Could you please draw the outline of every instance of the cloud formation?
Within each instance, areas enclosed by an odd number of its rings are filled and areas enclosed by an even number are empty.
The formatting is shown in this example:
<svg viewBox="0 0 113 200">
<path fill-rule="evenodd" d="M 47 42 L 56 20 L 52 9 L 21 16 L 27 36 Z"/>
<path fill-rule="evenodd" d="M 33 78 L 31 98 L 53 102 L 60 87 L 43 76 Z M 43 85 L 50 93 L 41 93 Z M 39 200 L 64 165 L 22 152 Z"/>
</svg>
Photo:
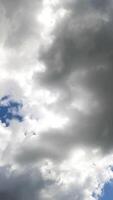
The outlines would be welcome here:
<svg viewBox="0 0 113 200">
<path fill-rule="evenodd" d="M 29 200 L 34 199 L 32 200 L 41 199 L 40 195 L 42 188 L 43 190 L 46 186 L 46 184 L 48 185 L 50 184 L 48 180 L 48 183 L 42 179 L 40 172 L 35 169 L 27 169 L 26 171 L 20 172 L 17 170 L 12 170 L 10 167 L 6 166 L 4 167 L 0 167 L 0 199 L 9 200 L 22 200 L 26 198 Z"/>
<path fill-rule="evenodd" d="M 65 154 L 65 151 L 69 152 L 72 147 L 87 146 L 99 149 L 103 152 L 108 152 L 113 149 L 112 136 L 112 127 L 113 109 L 112 111 L 113 103 L 112 87 L 113 83 L 112 78 L 113 70 L 112 63 L 113 65 L 112 54 L 113 39 L 112 34 L 113 30 L 111 25 L 113 21 L 112 11 L 113 7 L 112 1 L 106 2 L 108 1 L 90 1 L 88 0 L 83 3 L 82 1 L 64 1 L 61 4 L 67 13 L 63 19 L 56 25 L 55 29 L 52 33 L 54 37 L 54 40 L 49 48 L 43 49 L 40 56 L 42 62 L 44 62 L 46 69 L 45 73 L 35 75 L 35 82 L 38 83 L 54 92 L 59 92 L 59 98 L 55 109 L 69 117 L 70 121 L 68 128 L 61 130 L 60 134 L 56 131 L 52 130 L 45 134 L 45 139 L 49 144 L 52 143 L 54 147 L 61 146 L 62 151 L 61 156 Z"/>
<path fill-rule="evenodd" d="M 88 0 L 84 1 L 80 0 L 62 0 L 62 2 L 55 0 L 32 1 L 28 0 L 0 0 L 0 40 L 1 44 L 0 51 L 0 72 L 1 76 L 0 85 L 0 99 L 5 100 L 9 97 L 16 102 L 22 102 L 21 113 L 24 117 L 20 124 L 17 120 L 11 119 L 8 128 L 0 122 L 0 199 L 9 200 L 37 199 L 42 200 L 87 200 L 85 199 L 94 200 L 93 191 L 98 196 L 101 192 L 104 183 L 113 177 L 113 173 L 111 169 L 113 157 L 112 150 L 113 152 L 112 131 L 113 127 L 112 123 L 113 113 L 113 81 L 112 77 L 113 71 L 113 54 L 112 50 L 113 42 L 113 30 L 112 26 L 113 20 L 113 0 Z M 7 112 L 3 115 L 0 109 L 0 115 L 7 117 Z"/>
</svg>

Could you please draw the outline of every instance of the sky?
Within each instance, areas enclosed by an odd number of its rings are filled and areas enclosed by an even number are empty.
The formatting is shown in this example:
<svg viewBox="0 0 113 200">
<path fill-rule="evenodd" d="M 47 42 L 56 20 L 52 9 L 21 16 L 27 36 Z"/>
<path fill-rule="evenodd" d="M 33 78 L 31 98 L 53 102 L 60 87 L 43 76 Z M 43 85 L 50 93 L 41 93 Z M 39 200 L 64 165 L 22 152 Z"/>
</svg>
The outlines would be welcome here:
<svg viewBox="0 0 113 200">
<path fill-rule="evenodd" d="M 113 195 L 113 180 L 111 180 L 107 183 L 106 183 L 103 189 L 102 196 L 101 194 L 100 200 L 104 200 L 108 199 L 111 200 Z"/>
<path fill-rule="evenodd" d="M 0 200 L 86 200 L 111 200 L 113 195 L 113 94 L 113 8 L 113 0 L 31 0 L 0 0 Z"/>
</svg>

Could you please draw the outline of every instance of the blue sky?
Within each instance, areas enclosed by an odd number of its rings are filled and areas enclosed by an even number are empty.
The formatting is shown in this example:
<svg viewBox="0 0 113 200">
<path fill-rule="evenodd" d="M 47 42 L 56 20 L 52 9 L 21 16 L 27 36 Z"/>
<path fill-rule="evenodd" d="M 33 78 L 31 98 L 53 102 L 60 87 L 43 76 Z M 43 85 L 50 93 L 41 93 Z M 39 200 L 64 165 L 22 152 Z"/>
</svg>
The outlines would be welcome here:
<svg viewBox="0 0 113 200">
<path fill-rule="evenodd" d="M 105 184 L 103 188 L 101 198 L 100 196 L 99 200 L 112 200 L 113 198 L 113 180 L 110 180 L 109 182 Z"/>
<path fill-rule="evenodd" d="M 20 113 L 22 106 L 22 104 L 17 101 L 16 101 L 12 99 L 10 98 L 12 97 L 5 95 L 7 96 L 3 96 L 0 100 L 0 118 L 1 122 L 5 124 L 7 126 L 9 126 L 11 121 L 15 119 L 16 120 L 20 122 L 22 122 L 23 118 L 21 114 Z"/>
</svg>

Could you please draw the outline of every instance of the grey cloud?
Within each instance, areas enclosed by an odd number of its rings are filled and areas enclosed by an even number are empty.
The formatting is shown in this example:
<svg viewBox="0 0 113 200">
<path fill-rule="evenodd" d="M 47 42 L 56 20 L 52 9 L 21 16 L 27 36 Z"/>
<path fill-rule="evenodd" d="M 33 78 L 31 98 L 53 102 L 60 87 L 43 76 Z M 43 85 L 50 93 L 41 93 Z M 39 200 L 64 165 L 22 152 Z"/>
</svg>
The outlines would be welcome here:
<svg viewBox="0 0 113 200">
<path fill-rule="evenodd" d="M 25 200 L 23 199 L 32 200 L 50 200 L 54 198 L 55 200 L 59 199 L 61 200 L 65 199 L 69 199 L 73 200 L 74 199 L 78 200 L 80 199 L 81 200 L 85 198 L 85 189 L 87 186 L 87 180 L 82 184 L 74 184 L 70 185 L 68 189 L 64 189 L 66 188 L 61 184 L 59 184 L 57 180 L 51 178 L 43 177 L 39 170 L 34 168 L 22 170 L 21 171 L 17 170 L 13 170 L 12 171 L 11 166 L 4 166 L 0 167 L 0 199 L 9 200 Z"/>
<path fill-rule="evenodd" d="M 90 154 L 94 149 L 99 149 L 102 154 L 110 153 L 113 148 L 112 136 L 113 124 L 113 113 L 112 108 L 108 107 L 111 105 L 106 106 L 106 104 L 104 107 L 105 102 L 101 102 L 104 104 L 100 105 L 98 109 L 96 108 L 93 113 L 87 114 L 77 110 L 78 109 L 70 109 L 64 114 L 70 118 L 70 122 L 64 129 L 60 130 L 51 129 L 47 131 L 40 136 L 40 141 L 35 143 L 37 144 L 36 148 L 33 147 L 35 146 L 30 146 L 24 147 L 16 153 L 15 158 L 16 162 L 17 162 L 23 165 L 23 164 L 27 164 L 34 163 L 41 160 L 46 159 L 50 159 L 54 161 L 61 162 L 61 161 L 66 159 L 74 149 L 81 148 L 86 150 L 90 150 Z"/>
<path fill-rule="evenodd" d="M 21 172 L 17 170 L 13 170 L 13 172 L 9 166 L 2 166 L 4 167 L 0 167 L 0 199 L 9 200 L 21 200 L 26 199 L 30 200 L 32 199 L 34 200 L 41 199 L 41 190 L 49 186 L 51 182 L 48 180 L 44 180 L 39 170 L 33 169 L 28 169 L 24 171 L 24 170 Z"/>
<path fill-rule="evenodd" d="M 85 195 L 83 191 L 84 191 L 84 190 L 81 185 L 75 185 L 71 187 L 66 191 L 61 191 L 60 195 L 57 195 L 59 200 L 63 200 L 67 199 L 74 200 L 80 200 L 85 199 Z"/>
<path fill-rule="evenodd" d="M 113 77 L 112 79 L 113 71 L 113 30 L 112 25 L 113 21 L 113 17 L 112 13 L 113 9 L 113 1 L 104 1 L 103 6 L 101 1 L 87 1 L 82 4 L 82 1 L 76 1 L 76 5 L 72 7 L 73 1 L 71 3 L 64 1 L 63 7 L 68 10 L 69 14 L 57 24 L 55 29 L 52 34 L 53 34 L 55 39 L 50 47 L 42 50 L 41 51 L 40 59 L 46 66 L 46 72 L 40 76 L 38 72 L 34 77 L 36 85 L 38 82 L 44 87 L 50 90 L 59 91 L 60 97 L 55 108 L 57 112 L 63 113 L 70 118 L 70 122 L 69 126 L 60 131 L 51 130 L 42 136 L 42 142 L 47 142 L 48 146 L 52 144 L 53 148 L 53 152 L 61 151 L 59 157 L 62 159 L 66 157 L 73 148 L 82 146 L 85 148 L 99 148 L 103 153 L 107 153 L 113 149 L 113 122 Z M 72 108 L 71 105 L 78 97 L 78 91 L 80 90 L 87 95 L 87 99 L 89 104 L 86 108 L 86 113 L 78 108 Z M 81 92 L 81 97 L 83 102 L 85 101 L 84 97 Z M 65 102 L 65 98 L 63 96 L 67 96 L 68 101 Z M 59 101 L 64 98 L 62 103 Z M 90 94 L 91 100 L 88 96 Z M 92 109 L 93 105 L 95 109 Z"/>
<path fill-rule="evenodd" d="M 107 22 L 101 21 L 103 19 L 97 19 L 95 20 L 100 20 L 99 31 L 98 28 L 98 23 L 93 25 L 95 26 L 94 27 L 90 26 L 91 21 L 90 16 L 86 20 L 82 19 L 81 18 L 79 22 L 77 22 L 73 20 L 73 16 L 72 16 L 68 19 L 69 21 L 64 22 L 65 24 L 62 29 L 60 25 L 59 29 L 61 29 L 61 31 L 60 32 L 56 33 L 56 38 L 53 44 L 47 52 L 42 53 L 41 58 L 42 56 L 42 61 L 46 62 L 47 67 L 47 71 L 42 78 L 42 84 L 52 85 L 53 83 L 53 87 L 58 85 L 58 86 L 62 84 L 63 86 L 67 82 L 70 74 L 75 72 L 76 74 L 76 70 L 81 68 L 86 70 L 89 69 L 94 68 L 94 69 L 99 66 L 108 65 L 112 65 L 112 46 L 113 42 L 112 31 L 111 23 L 112 21 Z M 76 31 L 76 23 L 82 23 L 77 29 Z M 88 25 L 84 25 L 85 21 L 86 22 L 86 24 L 88 19 Z"/>
<path fill-rule="evenodd" d="M 42 161 L 44 159 L 51 159 L 55 161 L 59 160 L 60 156 L 61 156 L 61 152 L 57 150 L 56 152 L 56 148 L 54 146 L 54 142 L 52 146 L 52 141 L 51 139 L 49 144 L 48 141 L 45 141 L 45 138 L 43 142 L 42 141 L 40 142 L 36 140 L 35 141 L 32 145 L 32 142 L 29 146 L 29 144 L 21 147 L 16 153 L 15 151 L 14 159 L 16 162 L 22 165 L 30 164 L 35 163 L 39 161 Z"/>
<path fill-rule="evenodd" d="M 99 9 L 100 13 L 101 11 L 103 12 L 104 10 L 104 12 L 108 11 L 109 8 L 113 6 L 112 5 L 113 1 L 111 0 L 97 0 L 99 1 L 95 0 L 87 0 L 84 2 L 83 0 L 77 1 L 79 0 L 63 0 L 61 4 L 64 8 L 65 7 L 68 11 L 69 9 L 78 11 L 78 13 L 82 14 L 83 12 L 87 10 L 87 11 L 94 8 L 97 9 Z"/>
<path fill-rule="evenodd" d="M 105 0 L 101 1 L 103 0 L 95 1 L 96 0 L 91 0 L 92 5 L 97 9 L 100 9 L 104 11 L 107 10 L 111 5 L 112 7 L 112 0 L 107 0 L 109 1 Z"/>
<path fill-rule="evenodd" d="M 34 10 L 36 5 L 40 5 L 41 1 L 39 0 L 38 2 L 35 0 L 33 1 L 35 2 L 32 2 L 28 0 L 19 0 L 21 1 L 16 0 L 12 0 L 8 1 L 9 0 L 2 0 L 0 1 L 3 5 L 6 13 L 6 16 L 10 18 L 10 17 L 14 16 L 14 14 L 20 10 L 27 9 Z"/>
<path fill-rule="evenodd" d="M 36 20 L 36 16 L 38 13 L 38 12 L 40 9 L 42 1 L 38 1 L 34 0 L 32 2 L 28 0 L 19 0 L 21 1 L 13 0 L 0 0 L 0 4 L 3 9 L 5 14 L 3 19 L 1 20 L 7 20 L 8 25 L 7 26 L 8 28 L 5 41 L 5 45 L 8 47 L 12 47 L 14 48 L 23 45 L 27 39 L 36 36 L 36 34 L 38 38 L 39 29 L 38 31 L 38 24 Z"/>
</svg>

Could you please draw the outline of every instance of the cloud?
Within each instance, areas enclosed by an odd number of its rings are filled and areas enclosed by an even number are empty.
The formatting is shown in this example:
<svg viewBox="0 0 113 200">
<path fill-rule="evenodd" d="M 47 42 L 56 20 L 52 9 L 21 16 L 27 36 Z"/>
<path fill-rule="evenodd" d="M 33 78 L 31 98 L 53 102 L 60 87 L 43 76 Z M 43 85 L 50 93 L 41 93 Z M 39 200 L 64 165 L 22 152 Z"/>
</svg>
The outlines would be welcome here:
<svg viewBox="0 0 113 200">
<path fill-rule="evenodd" d="M 40 199 L 41 199 L 40 194 L 41 194 L 41 190 L 45 188 L 47 183 L 48 186 L 49 184 L 49 180 L 47 181 L 44 180 L 41 175 L 39 171 L 35 169 L 30 169 L 24 170 L 21 172 L 17 170 L 12 170 L 10 167 L 6 166 L 2 166 L 4 167 L 0 167 L 0 199 L 9 200 L 21 200 L 26 198 L 30 200 L 32 198 L 33 200 Z"/>
<path fill-rule="evenodd" d="M 101 1 L 87 1 L 83 3 L 82 1 L 64 1 L 61 5 L 66 11 L 67 13 L 63 19 L 58 22 L 53 32 L 51 33 L 54 39 L 51 45 L 41 50 L 40 59 L 44 63 L 46 68 L 45 72 L 41 73 L 34 74 L 35 84 L 40 84 L 45 88 L 53 92 L 57 91 L 59 93 L 59 97 L 56 103 L 56 106 L 51 108 L 57 112 L 62 113 L 69 118 L 70 122 L 63 130 L 48 130 L 42 137 L 41 141 L 45 142 L 48 146 L 53 145 L 53 151 L 58 152 L 60 148 L 59 158 L 65 156 L 74 148 L 78 148 L 78 146 L 87 147 L 94 149 L 99 149 L 103 153 L 107 153 L 113 149 L 112 134 L 113 102 L 112 87 L 113 83 L 112 75 L 113 71 L 112 67 L 113 63 L 112 54 L 113 39 L 112 34 L 113 30 L 111 25 L 113 21 L 113 17 L 112 13 L 113 5 L 112 1 L 104 1 L 103 7 L 101 5 Z"/>
<path fill-rule="evenodd" d="M 1 44 L 0 51 L 0 72 L 1 76 L 0 85 L 0 99 L 5 100 L 10 96 L 15 102 L 22 102 L 21 115 L 25 119 L 20 123 L 13 119 L 7 128 L 1 122 L 0 127 L 0 161 L 2 168 L 0 165 L 0 199 L 23 199 L 62 200 L 66 199 L 85 200 L 87 199 L 94 200 L 93 191 L 97 195 L 101 193 L 102 185 L 113 176 L 109 166 L 112 166 L 113 154 L 112 156 L 113 144 L 112 139 L 113 97 L 112 93 L 113 87 L 113 83 L 112 79 L 113 69 L 112 49 L 113 43 L 113 30 L 112 26 L 113 18 L 113 1 L 109 1 L 77 0 L 50 1 L 46 0 L 42 1 L 16 0 L 0 0 L 0 24 L 1 28 L 0 39 Z M 6 165 L 11 165 L 11 167 L 6 167 Z"/>
<path fill-rule="evenodd" d="M 33 38 L 38 32 L 36 17 L 36 16 L 41 4 L 41 1 L 38 1 L 38 2 L 34 0 L 32 3 L 29 1 L 23 0 L 25 1 L 20 0 L 19 2 L 17 1 L 11 0 L 10 2 L 6 0 L 4 1 L 1 0 L 0 3 L 2 9 L 4 14 L 4 20 L 7 21 L 8 25 L 8 29 L 6 34 L 5 45 L 10 48 L 13 48 L 21 46 L 26 43 L 26 41 L 32 37 Z"/>
<path fill-rule="evenodd" d="M 23 70 L 23 72 L 25 68 L 29 68 L 29 72 L 31 70 L 31 66 L 33 67 L 32 68 L 37 65 L 37 54 L 39 46 L 40 41 L 41 29 L 40 24 L 38 20 L 38 16 L 42 9 L 42 5 L 43 1 L 38 0 L 40 1 L 33 0 L 33 2 L 25 0 L 23 2 L 22 0 L 18 1 L 11 0 L 10 2 L 6 0 L 5 1 L 1 0 L 0 1 L 1 14 L 0 19 L 1 33 L 0 35 L 1 47 L 0 49 L 2 57 L 1 56 L 0 69 L 8 71 L 5 73 L 9 73 L 12 71 L 19 71 Z"/>
</svg>

